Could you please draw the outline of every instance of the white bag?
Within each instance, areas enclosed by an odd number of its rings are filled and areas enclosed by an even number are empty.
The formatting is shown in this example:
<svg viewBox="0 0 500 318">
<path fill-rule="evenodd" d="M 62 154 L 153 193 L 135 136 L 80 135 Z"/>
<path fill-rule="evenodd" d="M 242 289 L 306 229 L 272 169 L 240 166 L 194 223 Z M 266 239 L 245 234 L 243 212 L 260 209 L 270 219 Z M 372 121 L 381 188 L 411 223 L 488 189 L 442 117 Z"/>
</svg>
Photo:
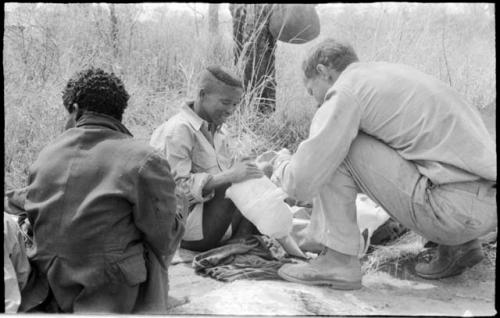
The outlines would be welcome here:
<svg viewBox="0 0 500 318">
<path fill-rule="evenodd" d="M 232 200 L 237 207 L 246 218 L 256 226 L 259 231 L 263 234 L 279 239 L 287 237 L 291 230 L 292 226 L 292 212 L 289 206 L 283 201 L 288 195 L 274 184 L 265 176 L 260 178 L 252 179 L 233 184 L 226 190 L 226 197 Z"/>
<path fill-rule="evenodd" d="M 357 220 L 358 226 L 360 230 L 361 235 L 360 242 L 360 249 L 358 255 L 359 258 L 363 257 L 366 253 L 369 247 L 371 238 L 374 232 L 391 217 L 381 207 L 364 194 L 358 194 L 356 200 L 357 216 Z M 365 238 L 362 233 L 366 231 Z"/>
</svg>

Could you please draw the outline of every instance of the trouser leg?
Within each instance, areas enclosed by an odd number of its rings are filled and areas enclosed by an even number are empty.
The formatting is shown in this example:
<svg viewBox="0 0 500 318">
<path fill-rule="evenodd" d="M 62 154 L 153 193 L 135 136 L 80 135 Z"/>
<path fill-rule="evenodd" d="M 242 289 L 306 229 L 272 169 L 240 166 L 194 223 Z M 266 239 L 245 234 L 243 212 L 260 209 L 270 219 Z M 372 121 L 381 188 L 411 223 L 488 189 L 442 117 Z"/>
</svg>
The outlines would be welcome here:
<svg viewBox="0 0 500 318">
<path fill-rule="evenodd" d="M 490 197 L 481 200 L 471 194 L 456 192 L 452 186 L 444 186 L 433 189 L 429 185 L 428 179 L 420 174 L 415 164 L 402 158 L 396 151 L 373 137 L 360 133 L 353 142 L 346 159 L 314 200 L 315 207 L 311 221 L 311 235 L 320 243 L 345 254 L 355 255 L 359 248 L 359 231 L 356 221 L 355 197 L 358 191 L 366 194 L 385 209 L 391 217 L 406 227 L 427 238 L 441 244 L 461 244 L 490 231 L 492 222 L 496 227 L 496 201 Z"/>
<path fill-rule="evenodd" d="M 356 196 L 359 191 L 354 181 L 346 169 L 344 164 L 342 164 L 333 174 L 331 180 L 322 187 L 319 193 L 313 200 L 313 209 L 311 217 L 311 222 L 308 229 L 309 234 L 313 240 L 329 248 L 345 254 L 353 255 L 357 255 L 360 247 L 360 235 L 356 217 Z"/>
<path fill-rule="evenodd" d="M 495 191 L 488 191 L 489 183 L 481 181 L 476 182 L 460 183 L 460 185 L 470 185 L 470 189 L 477 189 L 477 193 L 470 191 L 463 191 L 458 188 L 459 184 L 450 183 L 437 186 L 433 185 L 428 178 L 420 174 L 415 164 L 402 158 L 396 151 L 371 136 L 361 133 L 353 144 L 345 161 L 346 166 L 360 190 L 382 206 L 394 219 L 415 232 L 428 239 L 440 244 L 455 245 L 467 242 L 491 231 L 497 224 Z"/>
</svg>

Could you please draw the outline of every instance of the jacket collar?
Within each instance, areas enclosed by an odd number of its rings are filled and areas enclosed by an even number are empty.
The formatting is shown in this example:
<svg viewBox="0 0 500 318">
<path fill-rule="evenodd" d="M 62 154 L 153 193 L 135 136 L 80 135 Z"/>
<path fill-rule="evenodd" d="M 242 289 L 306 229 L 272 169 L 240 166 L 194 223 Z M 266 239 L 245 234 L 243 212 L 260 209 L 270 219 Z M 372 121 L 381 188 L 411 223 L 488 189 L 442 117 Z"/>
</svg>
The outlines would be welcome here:
<svg viewBox="0 0 500 318">
<path fill-rule="evenodd" d="M 85 111 L 78 120 L 75 127 L 90 126 L 99 126 L 118 131 L 133 137 L 130 131 L 119 121 L 111 116 L 91 111 Z"/>
</svg>

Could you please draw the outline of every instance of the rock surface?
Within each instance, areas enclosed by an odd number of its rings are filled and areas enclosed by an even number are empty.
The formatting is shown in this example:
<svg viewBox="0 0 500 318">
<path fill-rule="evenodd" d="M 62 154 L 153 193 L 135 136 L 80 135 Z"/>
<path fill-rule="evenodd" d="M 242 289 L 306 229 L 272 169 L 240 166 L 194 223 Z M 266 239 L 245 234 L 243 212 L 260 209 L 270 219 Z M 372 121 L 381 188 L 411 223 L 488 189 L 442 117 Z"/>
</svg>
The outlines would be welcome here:
<svg viewBox="0 0 500 318">
<path fill-rule="evenodd" d="M 283 281 L 261 281 L 241 280 L 228 283 L 219 282 L 213 279 L 197 276 L 189 263 L 180 263 L 170 267 L 170 281 L 169 314 L 244 315 L 439 315 L 455 316 L 459 315 L 490 316 L 496 313 L 494 304 L 495 276 L 495 265 L 486 259 L 460 276 L 434 281 L 424 280 L 408 274 L 404 279 L 399 279 L 384 272 L 367 273 L 363 279 L 363 288 L 355 291 L 341 291 L 319 286 L 309 286 Z"/>
</svg>

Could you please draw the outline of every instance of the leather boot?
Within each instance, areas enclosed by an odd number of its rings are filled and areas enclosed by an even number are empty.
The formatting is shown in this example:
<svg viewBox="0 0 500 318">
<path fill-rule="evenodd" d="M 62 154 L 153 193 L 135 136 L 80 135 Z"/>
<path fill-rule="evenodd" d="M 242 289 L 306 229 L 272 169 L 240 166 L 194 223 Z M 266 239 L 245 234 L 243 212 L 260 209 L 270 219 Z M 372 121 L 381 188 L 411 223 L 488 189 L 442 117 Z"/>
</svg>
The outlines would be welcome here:
<svg viewBox="0 0 500 318">
<path fill-rule="evenodd" d="M 319 256 L 308 263 L 296 264 L 285 264 L 279 269 L 278 274 L 280 277 L 288 281 L 311 285 L 329 285 L 332 289 L 351 290 L 362 288 L 361 280 L 362 276 L 360 263 L 356 255 L 347 263 L 340 264 L 336 261 L 336 257 L 330 249 L 326 249 Z"/>
<path fill-rule="evenodd" d="M 484 258 L 484 254 L 479 241 L 476 239 L 460 245 L 453 246 L 443 245 L 439 245 L 435 254 L 429 263 L 422 262 L 417 264 L 415 268 L 416 275 L 426 279 L 437 279 L 459 275 L 466 269 L 471 267 L 479 263 Z"/>
</svg>

